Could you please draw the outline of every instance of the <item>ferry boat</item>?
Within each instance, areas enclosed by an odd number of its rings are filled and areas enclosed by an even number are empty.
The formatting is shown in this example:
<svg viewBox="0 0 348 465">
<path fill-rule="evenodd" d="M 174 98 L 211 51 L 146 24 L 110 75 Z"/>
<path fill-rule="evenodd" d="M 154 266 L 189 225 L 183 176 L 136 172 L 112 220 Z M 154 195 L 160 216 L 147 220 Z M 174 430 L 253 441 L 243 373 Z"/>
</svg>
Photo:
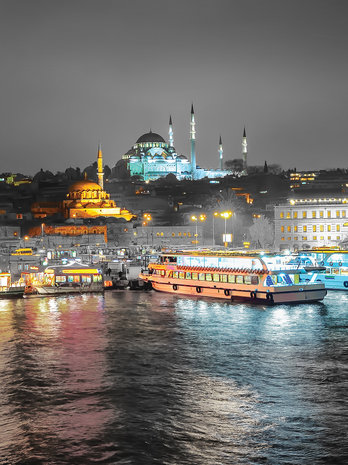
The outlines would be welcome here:
<svg viewBox="0 0 348 465">
<path fill-rule="evenodd" d="M 307 274 L 305 278 L 310 279 L 314 279 L 325 284 L 326 289 L 333 290 L 344 290 L 348 291 L 348 250 L 342 250 L 337 247 L 335 248 L 315 248 L 310 250 L 300 251 L 291 259 L 291 263 L 303 269 Z"/>
<path fill-rule="evenodd" d="M 248 252 L 197 250 L 192 251 L 166 252 L 161 254 L 159 262 L 148 264 L 148 271 L 140 274 L 140 278 L 147 282 L 151 282 L 153 289 L 171 293 L 227 299 L 231 301 L 238 300 L 246 300 L 260 303 L 273 304 L 309 302 L 319 301 L 323 299 L 327 292 L 323 283 L 317 283 L 313 279 L 303 278 L 305 271 L 296 269 L 282 270 L 282 259 L 277 255 Z"/>
<path fill-rule="evenodd" d="M 103 275 L 101 270 L 96 268 L 92 268 L 87 265 L 75 262 L 68 265 L 63 265 L 51 266 L 41 271 L 26 274 L 26 287 L 24 296 L 28 297 L 67 294 L 80 293 L 103 292 Z"/>
<path fill-rule="evenodd" d="M 25 290 L 25 282 L 21 279 L 16 282 L 12 282 L 11 277 L 11 273 L 7 272 L 2 272 L 0 275 L 0 298 L 22 298 Z"/>
</svg>

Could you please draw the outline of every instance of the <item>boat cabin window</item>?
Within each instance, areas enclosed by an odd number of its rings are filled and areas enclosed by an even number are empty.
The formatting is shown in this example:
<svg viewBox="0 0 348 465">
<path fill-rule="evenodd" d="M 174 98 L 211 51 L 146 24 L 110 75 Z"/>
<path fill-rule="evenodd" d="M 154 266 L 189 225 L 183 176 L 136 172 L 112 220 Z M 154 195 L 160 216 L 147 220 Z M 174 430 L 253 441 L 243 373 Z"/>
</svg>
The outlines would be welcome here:
<svg viewBox="0 0 348 465">
<path fill-rule="evenodd" d="M 205 273 L 199 273 L 199 280 L 204 281 L 205 279 Z"/>
<path fill-rule="evenodd" d="M 235 283 L 235 275 L 228 275 L 228 282 L 231 283 Z"/>
<path fill-rule="evenodd" d="M 191 272 L 186 272 L 186 279 L 191 279 Z"/>
<path fill-rule="evenodd" d="M 178 271 L 173 271 L 173 278 L 177 278 L 176 279 L 178 278 L 178 273 L 179 275 Z"/>
<path fill-rule="evenodd" d="M 161 270 L 160 274 L 162 275 L 160 276 L 165 276 L 165 270 Z"/>
<path fill-rule="evenodd" d="M 218 273 L 214 273 L 213 276 L 213 281 L 215 282 L 219 282 L 220 278 L 220 275 Z"/>
<path fill-rule="evenodd" d="M 236 276 L 236 283 L 239 284 L 243 284 L 244 280 L 243 279 L 243 275 L 240 275 Z"/>
<path fill-rule="evenodd" d="M 102 280 L 102 275 L 93 275 L 93 282 L 101 282 Z"/>
<path fill-rule="evenodd" d="M 92 280 L 90 275 L 82 275 L 81 279 L 82 281 L 82 283 L 91 283 Z"/>
<path fill-rule="evenodd" d="M 180 271 L 179 274 L 179 278 L 181 279 L 185 279 L 185 272 Z"/>
<path fill-rule="evenodd" d="M 259 284 L 259 280 L 258 276 L 253 275 L 252 277 L 251 275 L 251 284 L 255 285 Z"/>
<path fill-rule="evenodd" d="M 212 274 L 210 273 L 206 273 L 205 279 L 207 280 L 205 281 L 212 281 Z"/>
<path fill-rule="evenodd" d="M 58 283 L 62 283 L 66 282 L 66 276 L 56 276 L 55 281 Z"/>
<path fill-rule="evenodd" d="M 192 272 L 192 278 L 193 280 L 197 280 L 198 278 L 198 273 L 196 272 Z"/>
<path fill-rule="evenodd" d="M 222 275 L 221 276 L 221 282 L 226 283 L 227 283 L 227 276 L 228 275 L 224 274 Z"/>
<path fill-rule="evenodd" d="M 170 256 L 162 256 L 160 262 L 163 263 L 176 263 L 177 260 L 176 257 Z"/>
<path fill-rule="evenodd" d="M 73 283 L 79 283 L 80 281 L 80 276 L 78 275 L 68 275 L 68 282 Z"/>
<path fill-rule="evenodd" d="M 251 284 L 251 277 L 250 275 L 246 275 L 245 277 L 244 275 L 244 283 L 247 284 Z"/>
</svg>

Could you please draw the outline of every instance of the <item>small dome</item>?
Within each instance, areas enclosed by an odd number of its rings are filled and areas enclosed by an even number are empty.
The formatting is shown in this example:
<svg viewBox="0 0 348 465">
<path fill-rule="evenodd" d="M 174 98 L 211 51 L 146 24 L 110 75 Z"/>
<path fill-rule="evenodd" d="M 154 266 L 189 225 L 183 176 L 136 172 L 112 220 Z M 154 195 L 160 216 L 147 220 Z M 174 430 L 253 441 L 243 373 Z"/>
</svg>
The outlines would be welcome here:
<svg viewBox="0 0 348 465">
<path fill-rule="evenodd" d="M 102 189 L 96 182 L 88 180 L 82 180 L 76 182 L 69 187 L 69 192 L 82 191 L 94 191 L 96 190 L 101 191 Z"/>
<path fill-rule="evenodd" d="M 150 132 L 142 135 L 143 136 L 139 137 L 136 143 L 156 142 L 165 143 L 165 140 L 159 134 L 155 133 L 153 133 L 150 129 Z"/>
</svg>

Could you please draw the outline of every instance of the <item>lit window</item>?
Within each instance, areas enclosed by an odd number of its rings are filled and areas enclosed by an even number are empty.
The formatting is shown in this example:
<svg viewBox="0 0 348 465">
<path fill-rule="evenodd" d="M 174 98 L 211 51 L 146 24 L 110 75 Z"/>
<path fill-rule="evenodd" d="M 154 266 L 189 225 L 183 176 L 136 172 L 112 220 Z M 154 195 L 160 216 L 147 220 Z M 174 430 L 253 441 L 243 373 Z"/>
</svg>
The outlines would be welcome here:
<svg viewBox="0 0 348 465">
<path fill-rule="evenodd" d="M 346 216 L 346 212 L 344 209 L 342 212 L 342 218 L 345 218 Z"/>
<path fill-rule="evenodd" d="M 294 226 L 294 232 L 298 232 L 298 226 Z"/>
<path fill-rule="evenodd" d="M 317 240 L 317 236 L 313 236 L 313 240 L 316 241 Z"/>
<path fill-rule="evenodd" d="M 284 241 L 286 239 L 283 237 L 281 237 L 281 241 Z"/>
<path fill-rule="evenodd" d="M 328 236 L 328 240 L 331 240 L 331 236 Z"/>
<path fill-rule="evenodd" d="M 323 210 L 322 212 L 321 210 L 319 214 L 320 218 L 323 218 L 324 214 Z"/>
<path fill-rule="evenodd" d="M 340 216 L 340 212 L 338 209 L 336 212 L 336 217 L 339 218 Z"/>
<path fill-rule="evenodd" d="M 297 218 L 298 217 L 298 213 L 299 212 L 295 211 L 293 213 L 293 218 Z"/>
<path fill-rule="evenodd" d="M 320 232 L 324 232 L 324 225 L 320 225 Z"/>
<path fill-rule="evenodd" d="M 294 241 L 298 241 L 298 236 L 295 236 L 294 239 Z"/>
<path fill-rule="evenodd" d="M 316 225 L 313 225 L 313 232 L 316 232 L 317 230 Z"/>
<path fill-rule="evenodd" d="M 291 237 L 288 237 L 287 240 L 290 241 L 291 241 Z"/>
<path fill-rule="evenodd" d="M 284 233 L 284 226 L 281 226 L 281 232 Z"/>
<path fill-rule="evenodd" d="M 291 213 L 288 211 L 286 215 L 286 218 L 291 218 Z"/>
<path fill-rule="evenodd" d="M 302 212 L 302 217 L 305 218 L 307 218 L 307 212 L 305 211 Z"/>
<path fill-rule="evenodd" d="M 328 211 L 327 213 L 327 217 L 330 218 L 331 218 L 331 211 Z"/>
<path fill-rule="evenodd" d="M 327 231 L 330 232 L 331 232 L 331 225 L 328 225 L 327 227 Z"/>
<path fill-rule="evenodd" d="M 335 239 L 340 240 L 340 236 L 339 235 L 335 237 L 337 238 Z"/>
<path fill-rule="evenodd" d="M 338 223 L 336 226 L 336 231 L 340 231 L 340 226 Z"/>
<path fill-rule="evenodd" d="M 320 240 L 323 241 L 324 240 L 324 236 L 320 236 Z"/>
<path fill-rule="evenodd" d="M 280 218 L 284 218 L 284 212 L 280 212 Z"/>
<path fill-rule="evenodd" d="M 288 226 L 287 229 L 288 232 L 291 232 L 291 226 Z"/>
<path fill-rule="evenodd" d="M 307 227 L 305 224 L 303 227 L 303 232 L 307 232 Z"/>
<path fill-rule="evenodd" d="M 316 218 L 316 211 L 312 211 L 312 218 Z"/>
<path fill-rule="evenodd" d="M 302 240 L 306 241 L 307 240 L 307 236 L 302 236 Z"/>
</svg>

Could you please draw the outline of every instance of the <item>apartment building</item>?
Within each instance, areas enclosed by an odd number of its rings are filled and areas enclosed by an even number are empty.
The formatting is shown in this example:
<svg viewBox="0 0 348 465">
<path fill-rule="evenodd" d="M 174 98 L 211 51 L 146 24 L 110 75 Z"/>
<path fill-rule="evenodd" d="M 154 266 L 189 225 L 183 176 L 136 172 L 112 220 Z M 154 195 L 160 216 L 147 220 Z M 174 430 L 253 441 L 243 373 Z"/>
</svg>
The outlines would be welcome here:
<svg viewBox="0 0 348 465">
<path fill-rule="evenodd" d="M 348 236 L 348 198 L 304 198 L 302 199 L 291 199 L 285 204 L 274 206 L 275 237 L 275 247 L 278 249 L 289 249 L 291 250 L 311 247 L 328 246 L 336 246 L 344 239 Z"/>
</svg>

